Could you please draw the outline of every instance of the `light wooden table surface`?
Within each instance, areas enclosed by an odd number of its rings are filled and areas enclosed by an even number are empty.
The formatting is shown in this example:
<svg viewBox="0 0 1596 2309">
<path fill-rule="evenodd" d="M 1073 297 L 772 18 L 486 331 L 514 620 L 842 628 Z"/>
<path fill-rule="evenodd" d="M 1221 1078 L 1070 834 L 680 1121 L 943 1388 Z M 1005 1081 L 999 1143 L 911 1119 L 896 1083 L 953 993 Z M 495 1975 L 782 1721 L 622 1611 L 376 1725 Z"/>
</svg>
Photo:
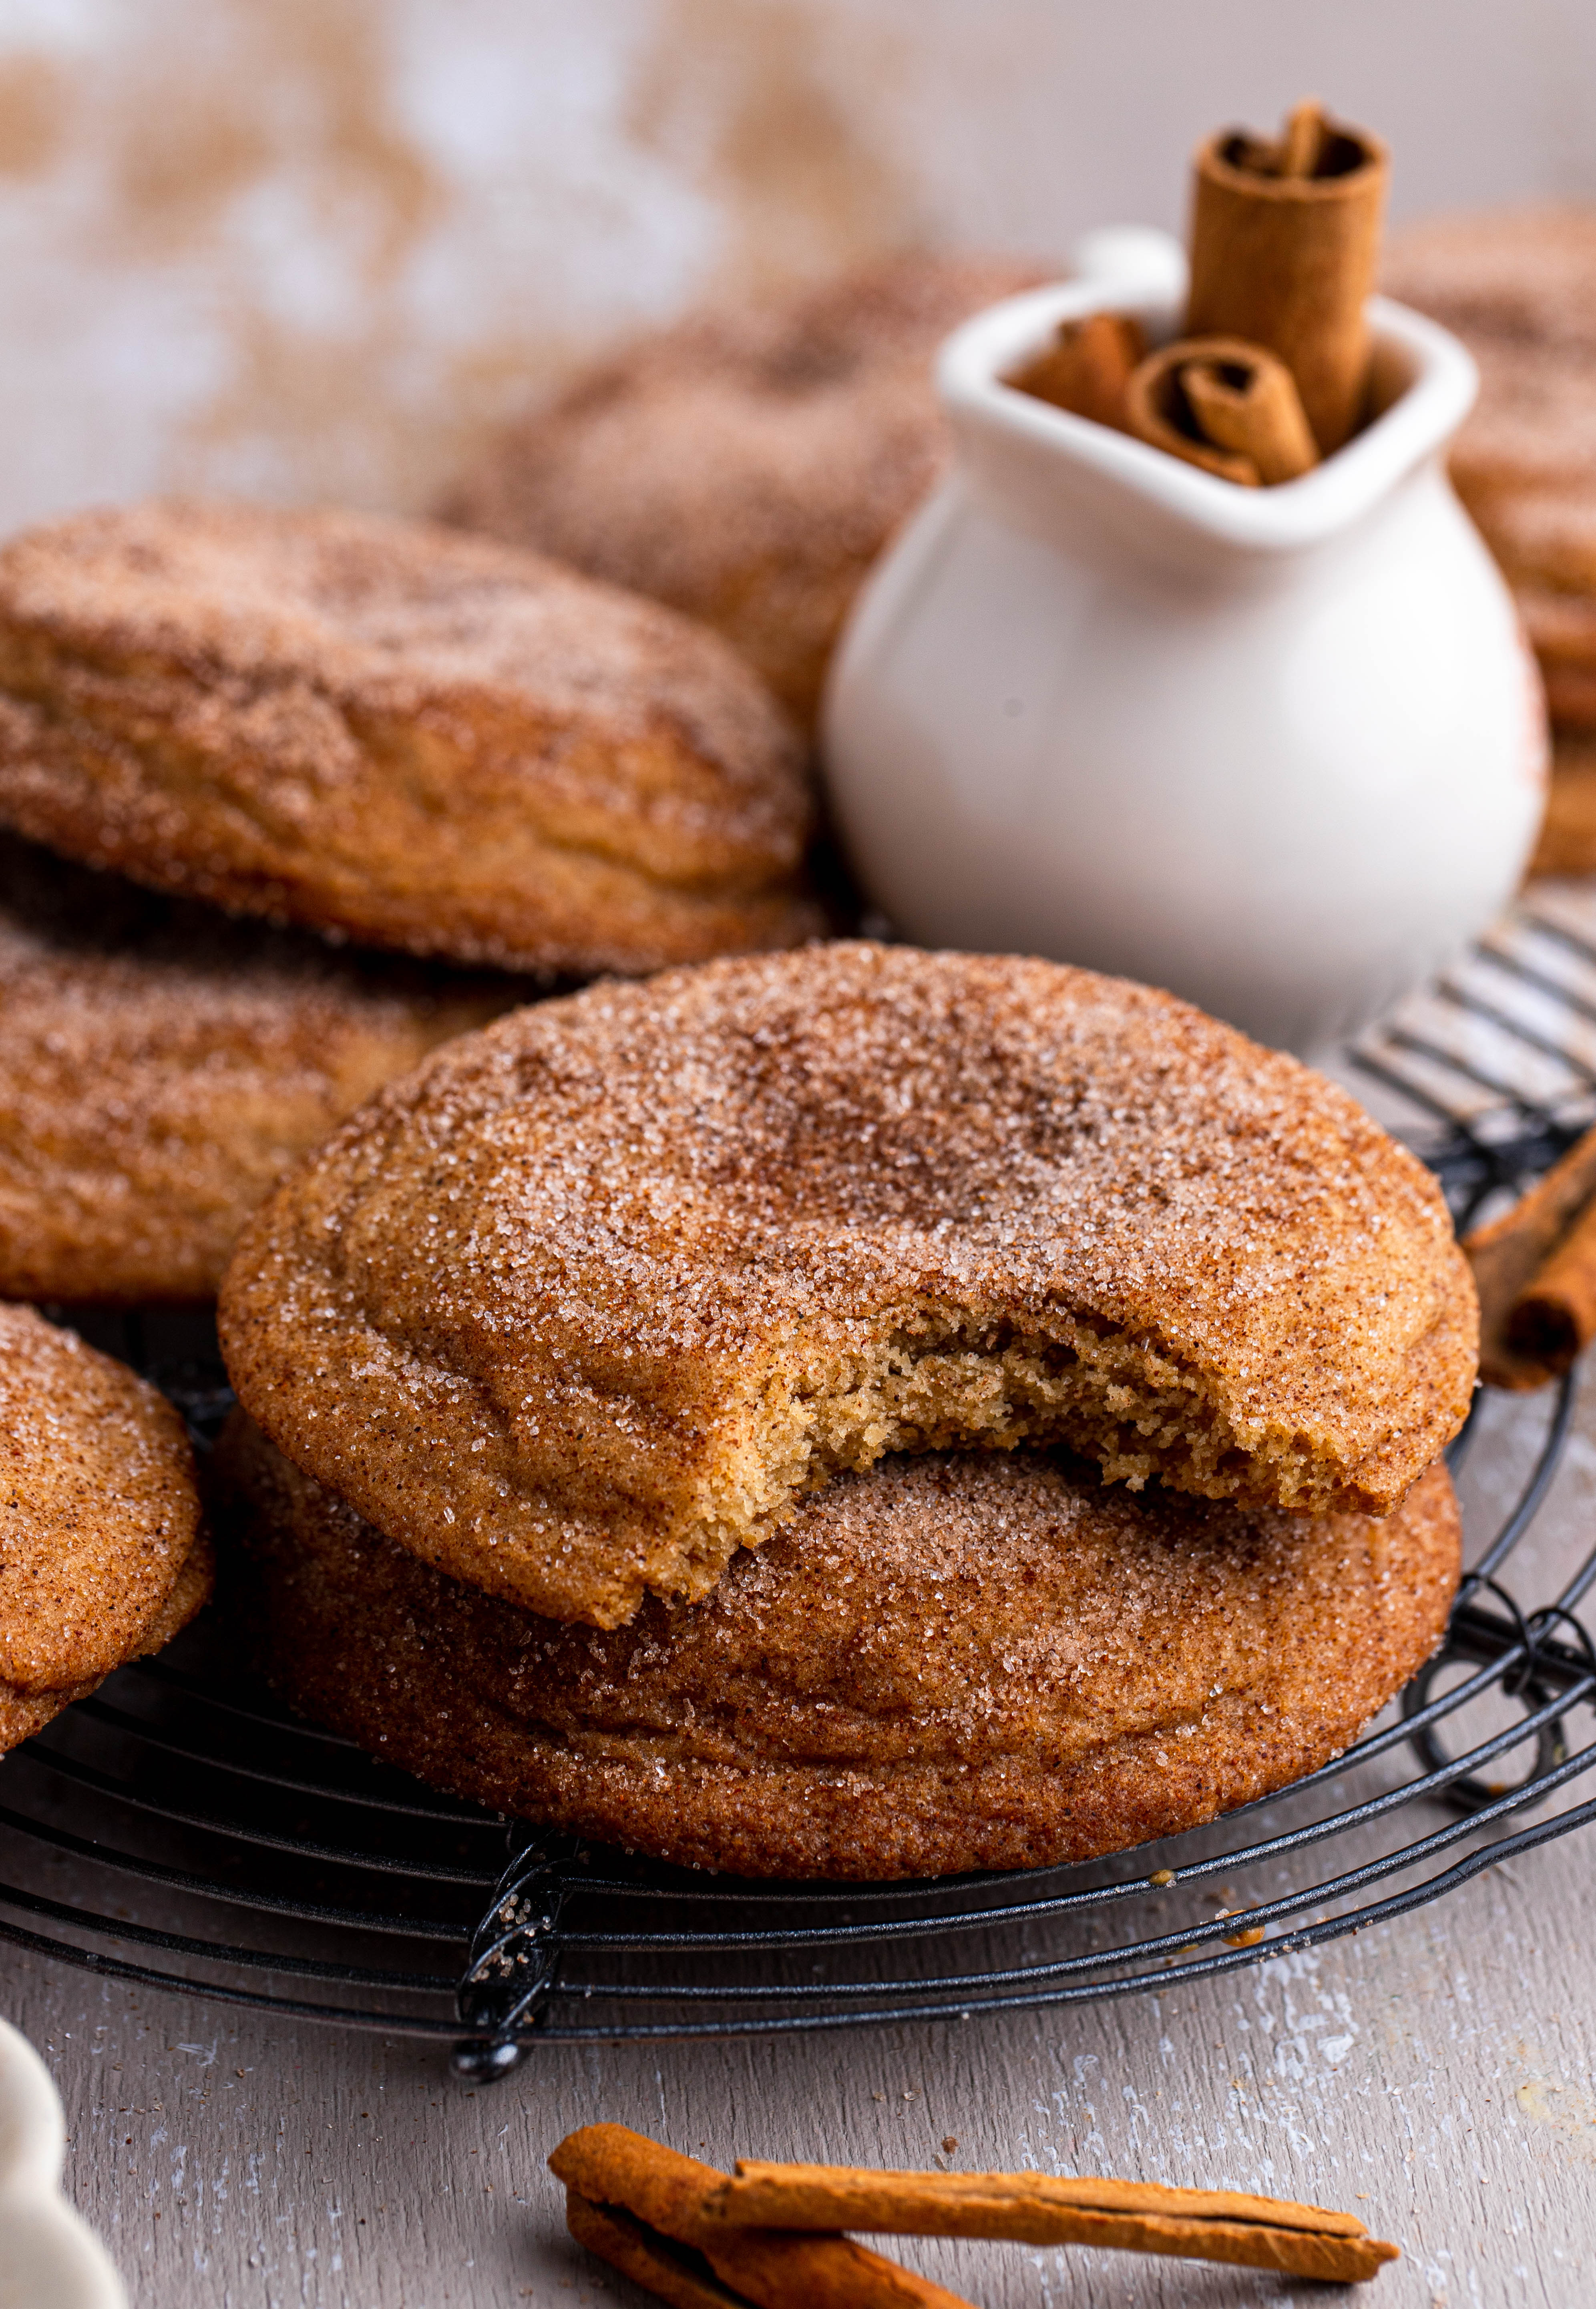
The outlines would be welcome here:
<svg viewBox="0 0 1596 2309">
<path fill-rule="evenodd" d="M 139 2309 L 414 2309 L 643 2301 L 569 2244 L 544 2156 L 566 2130 L 597 2118 L 620 2120 L 722 2166 L 739 2153 L 862 2162 L 1110 2174 L 1297 2197 L 1354 2210 L 1404 2252 L 1366 2297 L 1390 2309 L 1589 2305 L 1596 2297 L 1596 1838 L 1587 1832 L 1495 1868 L 1444 1902 L 1359 1936 L 1168 1993 L 951 2023 L 726 2044 L 543 2047 L 506 2082 L 471 2092 L 451 2079 L 437 2050 L 247 2016 L 4 1952 L 1 2008 L 42 2050 L 68 2105 L 70 2192 L 108 2242 Z M 1197 2309 L 1343 2297 L 1258 2274 L 1095 2253 L 914 2243 L 902 2255 L 988 2309 L 1053 2303 Z M 1596 1540 L 1596 1401 L 1592 1404 L 1541 1517 L 1513 1564 L 1514 1591 L 1531 1604 Z M 1464 1490 L 1476 1533 L 1484 1533 L 1531 1441 L 1531 1414 L 1496 1406 Z"/>
</svg>

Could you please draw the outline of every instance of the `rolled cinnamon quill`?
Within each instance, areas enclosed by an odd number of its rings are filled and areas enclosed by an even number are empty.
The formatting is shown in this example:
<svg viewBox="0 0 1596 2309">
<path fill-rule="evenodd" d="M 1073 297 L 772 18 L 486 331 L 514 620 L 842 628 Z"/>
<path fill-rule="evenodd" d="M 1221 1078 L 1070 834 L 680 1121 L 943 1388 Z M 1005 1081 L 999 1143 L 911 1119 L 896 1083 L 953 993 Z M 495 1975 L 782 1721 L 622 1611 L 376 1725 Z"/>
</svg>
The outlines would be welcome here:
<svg viewBox="0 0 1596 2309">
<path fill-rule="evenodd" d="M 1588 1210 L 1515 1304 L 1509 1326 L 1509 1345 L 1519 1358 L 1543 1365 L 1554 1377 L 1563 1374 L 1596 1334 L 1596 1211 Z"/>
<path fill-rule="evenodd" d="M 1222 131 L 1206 142 L 1195 155 L 1186 334 L 1236 337 L 1271 350 L 1291 370 L 1318 450 L 1327 455 L 1348 441 L 1365 414 L 1369 353 L 1365 307 L 1374 283 L 1389 167 L 1384 147 L 1368 133 L 1331 120 L 1312 103 L 1297 107 L 1280 139 L 1272 143 L 1239 130 Z"/>
<path fill-rule="evenodd" d="M 585 2126 L 559 2144 L 548 2162 L 568 2190 L 567 2224 L 581 2243 L 681 2309 L 729 2309 L 730 2300 L 761 2309 L 970 2309 L 970 2305 L 902 2266 L 836 2235 L 788 2235 L 736 2228 L 706 2218 L 705 2204 L 726 2184 L 724 2175 L 617 2124 Z"/>
<path fill-rule="evenodd" d="M 747 2309 L 746 2298 L 721 2283 L 701 2254 L 676 2244 L 620 2208 L 590 2202 L 575 2191 L 567 2189 L 567 2224 L 571 2235 L 588 2250 L 675 2309 Z"/>
<path fill-rule="evenodd" d="M 1137 367 L 1125 391 L 1126 427 L 1139 438 L 1234 483 L 1248 487 L 1271 486 L 1297 478 L 1317 464 L 1318 455 L 1292 376 L 1283 363 L 1261 349 L 1234 338 L 1186 338 L 1159 350 Z"/>
<path fill-rule="evenodd" d="M 1328 2210 L 1234 2192 L 1175 2189 L 1106 2179 L 1055 2178 L 1033 2173 L 967 2175 L 787 2166 L 739 2159 L 735 2175 L 708 2203 L 711 2217 L 729 2224 L 1001 2239 L 1038 2245 L 1077 2243 L 1266 2269 L 1331 2282 L 1362 2282 L 1399 2255 L 1397 2247 L 1371 2237 L 1357 2218 Z"/>
<path fill-rule="evenodd" d="M 1100 312 L 1060 324 L 1054 343 L 1007 381 L 1015 388 L 1070 412 L 1117 429 L 1126 427 L 1125 390 L 1131 376 L 1146 353 L 1145 337 L 1140 324 L 1132 315 Z"/>
<path fill-rule="evenodd" d="M 1520 1201 L 1499 1219 L 1472 1232 L 1464 1241 L 1480 1301 L 1480 1374 L 1488 1385 L 1510 1391 L 1529 1391 L 1546 1384 L 1567 1369 L 1596 1329 L 1596 1129 L 1586 1133 Z"/>
</svg>

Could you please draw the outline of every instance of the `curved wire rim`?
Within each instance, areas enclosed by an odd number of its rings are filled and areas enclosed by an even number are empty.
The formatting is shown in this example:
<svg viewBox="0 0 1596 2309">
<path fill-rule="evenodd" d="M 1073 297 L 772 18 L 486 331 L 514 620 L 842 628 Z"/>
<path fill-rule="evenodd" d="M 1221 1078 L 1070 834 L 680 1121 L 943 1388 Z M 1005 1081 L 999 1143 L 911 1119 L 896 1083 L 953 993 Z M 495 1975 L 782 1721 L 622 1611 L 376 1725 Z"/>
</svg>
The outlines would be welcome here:
<svg viewBox="0 0 1596 2309">
<path fill-rule="evenodd" d="M 1362 1909 L 1297 1928 L 1271 1941 L 1106 1982 L 1077 1983 L 997 1997 L 979 1994 L 843 2012 L 758 2016 L 748 2019 L 598 2024 L 583 2028 L 541 2024 L 519 2040 L 533 2046 L 541 2042 L 606 2041 L 785 2034 L 912 2020 L 967 2019 L 976 2013 L 1077 2003 L 1108 1995 L 1159 1991 L 1314 1946 L 1407 1914 L 1462 1886 L 1487 1869 L 1596 1820 L 1596 1798 L 1576 1808 L 1484 1846 L 1422 1884 Z M 458 2021 L 316 2003 L 195 1980 L 61 1942 L 0 1920 L 0 1939 L 107 1976 L 291 2017 L 490 2049 L 496 2038 L 464 2036 Z M 1453 1834 L 1479 1827 L 1478 1819 L 1451 1825 Z M 877 1985 L 875 1993 L 891 1993 L 889 1985 Z M 576 1987 L 558 1993 L 585 1997 Z M 1503 1810 L 1523 1802 L 1516 1795 Z"/>
<path fill-rule="evenodd" d="M 1596 1766 L 1596 1745 L 1414 1843 L 1281 1898 L 1135 1942 L 1013 1969 L 950 1977 L 950 1987 L 975 1988 L 984 1980 L 1044 1977 L 1107 1969 L 1140 1956 L 1192 1946 L 1237 1928 L 1268 1924 L 1410 1867 Z M 565 1933 L 558 1936 L 561 1954 L 596 1950 L 633 1952 L 829 1947 L 964 1930 L 1094 1907 L 1126 1890 L 1147 1890 L 1146 1879 L 1128 1887 L 1093 1888 L 1059 1901 L 1028 1903 L 950 1919 L 888 1920 L 838 1935 L 824 1927 L 773 1933 L 685 1935 Z M 207 1941 L 119 1920 L 112 1936 L 221 1964 L 287 1975 L 437 1993 L 453 1993 L 455 1976 L 417 1975 Z M 775 1988 L 737 1984 L 655 1984 L 560 1981 L 549 1993 L 564 1998 L 692 2002 L 889 1994 L 910 1986 L 906 1982 L 790 1983 Z M 1384 1814 L 1462 1777 L 1596 1693 L 1594 1675 L 1419 1782 L 1408 1784 L 1317 1827 L 1317 1841 Z M 1171 1882 L 1191 1885 L 1299 1847 L 1303 1832 L 1294 1830 L 1237 1852 L 1219 1855 L 1172 1874 Z M 85 1924 L 82 1912 L 39 1894 L 11 1891 L 6 1904 L 65 1924 Z M 477 1953 L 479 1966 L 514 1936 L 513 1929 Z M 79 1961 L 85 1953 L 54 1944 Z M 0 1937 L 14 1936 L 0 1920 Z"/>
<path fill-rule="evenodd" d="M 821 1885 L 647 1880 L 596 1872 L 585 1864 L 565 1880 L 572 1893 L 641 1900 L 805 1908 L 954 1900 L 976 1889 L 986 1894 L 1078 1871 L 1079 1863 L 1041 1869 L 999 1871 L 963 1877 Z M 992 1902 L 966 1911 L 789 1932 L 764 1929 L 743 1933 L 563 1934 L 566 1947 L 685 1948 L 822 1944 L 829 1933 L 837 1942 L 926 1929 L 953 1931 L 1105 1905 L 1145 1892 L 1148 1879 L 1139 1874 L 1027 1902 Z M 155 1803 L 44 1742 L 20 1751 L 30 1761 L 158 1817 L 305 1857 L 489 1892 L 499 1880 L 494 1872 L 423 1862 L 264 1831 L 214 1812 Z M 1529 1656 L 1522 1639 L 1433 1701 L 1411 1710 L 1297 1781 L 1222 1815 L 1226 1826 L 1328 1782 L 1423 1734 L 1511 1674 Z M 0 1807 L 0 1821 L 85 1856 L 239 1906 L 259 1906 L 309 1920 L 369 1929 L 418 1930 L 437 1938 L 446 1930 L 396 1917 L 372 1921 L 366 1910 L 297 1903 L 173 1871 Z M 1577 1376 L 1572 1371 L 1560 1383 L 1545 1439 L 1501 1534 L 1461 1584 L 1453 1619 L 1505 1556 L 1505 1537 L 1514 1545 L 1546 1494 L 1570 1431 Z M 1318 1842 L 1372 1816 L 1366 1804 L 1335 1813 L 1256 1846 L 1175 1870 L 1174 1881 L 1191 1881 L 1305 1842 Z M 1479 1763 L 1529 1735 L 1523 1724 L 1455 1760 L 1440 1759 L 1423 1777 L 1373 1802 L 1383 1811 L 1454 1782 Z M 406 1810 L 387 1800 L 220 1760 L 204 1760 L 216 1769 L 298 1793 L 385 1812 Z M 351 1742 L 226 1699 L 216 1703 L 265 1726 L 359 1755 Z M 442 1827 L 502 1833 L 504 1821 L 485 1812 L 420 1804 L 411 1813 Z M 93 1698 L 79 1708 L 108 1717 L 134 1736 L 165 1746 L 160 1729 Z M 1566 1616 L 1596 1577 L 1595 1551 L 1555 1603 L 1537 1617 Z M 209 1699 L 210 1687 L 161 1663 L 143 1663 L 135 1672 Z M 1453 1449 L 1467 1449 L 1480 1408 L 1479 1397 Z M 1444 1642 L 1422 1676 L 1446 1656 Z M 1564 1709 L 1579 1703 L 1565 1692 Z"/>
<path fill-rule="evenodd" d="M 935 1932 L 950 1933 L 1099 1908 L 1147 1893 L 1149 1879 L 1139 1874 L 1034 1898 L 904 1916 L 806 1926 L 684 1932 L 561 1931 L 561 1944 L 568 1950 L 607 1949 L 634 1951 L 836 1946 Z M 1560 1717 L 1596 1691 L 1596 1677 L 1586 1676 L 1530 1716 L 1454 1758 L 1442 1758 L 1424 1777 L 1281 1834 L 1173 1869 L 1168 1882 L 1192 1884 L 1333 1837 L 1447 1788 Z M 466 1931 L 401 1916 L 375 1917 L 366 1910 L 287 1901 L 283 1897 L 221 1884 L 117 1851 L 0 1806 L 0 1823 L 94 1860 L 237 1906 L 257 1907 L 310 1921 L 465 1941 Z M 1226 1826 L 1292 1796 L 1427 1729 L 1508 1677 L 1529 1653 L 1520 1643 L 1427 1705 L 1291 1786 L 1221 1816 Z M 976 1878 L 915 1880 L 907 1885 L 822 1886 L 828 1904 L 870 1905 L 885 1894 L 926 1901 L 957 1898 L 975 1886 L 989 1891 L 1076 1871 L 1079 1863 L 1043 1870 L 999 1872 Z M 230 1833 L 273 1849 L 488 1891 L 499 1880 L 477 1871 L 450 1870 L 232 1827 Z M 626 1893 L 659 1901 L 716 1899 L 714 1887 L 676 1887 L 593 1876 L 578 1864 L 562 1878 L 566 1890 L 580 1895 Z M 729 1887 L 733 1904 L 819 1906 L 806 1886 Z M 216 1826 L 216 1815 L 158 1808 L 135 1796 L 130 1800 L 179 1823 Z M 69 1772 L 103 1794 L 124 1794 L 104 1774 Z M 1538 1782 L 1510 1792 L 1517 1803 L 1535 1800 Z M 58 1769 L 61 1760 L 48 1750 L 35 1760 Z"/>
<path fill-rule="evenodd" d="M 516 2043 L 759 2033 L 956 2015 L 1132 1993 L 1227 1971 L 1361 1929 L 1436 1898 L 1498 1859 L 1546 1842 L 1596 1818 L 1596 1800 L 1496 1842 L 1392 1898 L 1268 1938 L 1266 1927 L 1416 1866 L 1596 1765 L 1595 1745 L 1503 1792 L 1426 1838 L 1283 1898 L 1153 1937 L 1028 1966 L 932 1978 L 784 1984 L 551 1982 L 551 2001 L 623 2002 L 871 2000 L 871 2009 L 707 2020 L 511 2028 Z M 993 1900 L 946 1914 L 927 1904 L 1032 1883 L 1065 1869 L 1019 1870 L 886 1885 L 672 1884 L 600 1874 L 577 1865 L 559 1880 L 572 1896 L 814 1907 L 918 1901 L 921 1913 L 830 1924 L 734 1932 L 558 1932 L 559 1958 L 584 1952 L 794 1950 L 946 1934 L 1103 1907 L 1149 1890 L 1145 1874 L 1021 1901 Z M 1596 1581 L 1595 1551 L 1552 1604 L 1517 1621 L 1517 1639 L 1460 1682 L 1300 1780 L 1224 1816 L 1225 1824 L 1325 1782 L 1404 1743 L 1430 1738 L 1434 1725 L 1521 1671 L 1540 1705 L 1517 1724 L 1396 1788 L 1303 1826 L 1171 1871 L 1159 1884 L 1191 1884 L 1320 1842 L 1468 1780 L 1483 1762 L 1546 1732 L 1596 1693 L 1596 1675 L 1584 1669 L 1545 1698 L 1532 1682 L 1546 1634 Z M 0 1900 L 40 1918 L 217 1965 L 407 1993 L 453 1994 L 458 1979 L 229 1945 L 90 1915 L 39 1895 L 0 1887 Z M 64 1941 L 0 1918 L 0 1939 L 100 1973 L 320 2022 L 447 2038 L 466 2050 L 505 2039 L 472 2034 L 452 2020 L 323 2003 L 198 1980 Z M 172 1821 L 313 1860 L 486 1892 L 497 1880 L 483 1872 L 275 1834 L 207 1811 L 160 1803 L 48 1743 L 36 1744 L 30 1760 L 105 1796 Z M 302 1921 L 465 1943 L 468 1928 L 246 1890 L 111 1848 L 0 1806 L 0 1822 L 100 1863 L 229 1904 L 259 1907 Z M 213 1757 L 103 1699 L 85 1709 L 157 1750 L 295 1794 L 458 1831 L 503 1830 L 490 1812 L 402 1802 Z M 1575 1381 L 1571 1372 L 1561 1385 L 1535 1465 L 1505 1526 L 1461 1587 L 1452 1621 L 1486 1588 L 1543 1500 L 1571 1429 Z M 355 1744 L 215 1695 L 197 1679 L 155 1664 L 157 1682 L 265 1728 L 359 1756 Z M 1176 1966 L 1171 1955 L 1241 1928 L 1265 1927 L 1263 1940 Z M 1473 1436 L 1478 1404 L 1453 1447 L 1454 1465 Z M 992 1989 L 1039 1980 L 1054 1986 L 993 1996 Z M 1159 1969 L 1125 1975 L 1124 1967 L 1160 1955 Z M 477 1953 L 482 1963 L 514 1931 Z"/>
</svg>

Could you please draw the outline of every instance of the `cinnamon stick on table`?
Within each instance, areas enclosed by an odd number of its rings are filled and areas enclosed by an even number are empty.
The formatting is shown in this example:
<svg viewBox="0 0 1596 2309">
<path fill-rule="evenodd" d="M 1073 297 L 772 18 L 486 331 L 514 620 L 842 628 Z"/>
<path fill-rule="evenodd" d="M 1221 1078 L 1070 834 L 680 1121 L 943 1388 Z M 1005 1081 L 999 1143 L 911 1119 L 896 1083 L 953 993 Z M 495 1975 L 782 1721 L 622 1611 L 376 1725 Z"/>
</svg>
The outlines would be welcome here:
<svg viewBox="0 0 1596 2309">
<path fill-rule="evenodd" d="M 1464 1237 L 1464 1248 L 1480 1298 L 1480 1379 L 1519 1396 L 1564 1374 L 1596 1328 L 1596 1308 L 1582 1277 L 1596 1268 L 1596 1134 L 1589 1130 L 1504 1216 Z M 1549 1296 L 1542 1293 L 1548 1267 L 1566 1249 L 1571 1255 L 1549 1278 Z"/>
<path fill-rule="evenodd" d="M 1131 375 L 1143 358 L 1147 348 L 1141 325 L 1132 315 L 1099 311 L 1060 324 L 1053 343 L 1006 382 L 1015 388 L 1070 412 L 1123 431 L 1126 426 L 1125 389 Z"/>
<path fill-rule="evenodd" d="M 1596 1208 L 1589 1206 L 1518 1299 L 1508 1323 L 1508 1345 L 1517 1357 L 1542 1364 L 1554 1377 L 1566 1371 L 1596 1334 Z"/>
<path fill-rule="evenodd" d="M 1190 246 L 1191 281 L 1184 333 L 1236 337 L 1273 352 L 1292 371 L 1316 446 L 1326 456 L 1349 440 L 1365 414 L 1370 349 L 1364 308 L 1374 282 L 1388 170 L 1385 148 L 1366 132 L 1331 120 L 1312 102 L 1297 107 L 1278 142 L 1231 129 L 1210 138 L 1196 153 Z"/>
<path fill-rule="evenodd" d="M 680 2246 L 618 2206 L 596 2204 L 567 2189 L 567 2222 L 571 2235 L 594 2254 L 676 2309 L 747 2309 L 746 2298 L 721 2284 L 701 2255 Z"/>
<path fill-rule="evenodd" d="M 1128 429 L 1138 437 L 1227 480 L 1249 487 L 1271 486 L 1297 478 L 1318 463 L 1318 454 L 1291 372 L 1271 353 L 1234 338 L 1185 338 L 1154 353 L 1136 368 L 1124 393 Z"/>
<path fill-rule="evenodd" d="M 1332 2282 L 1363 2281 L 1397 2256 L 1397 2247 L 1372 2238 L 1353 2215 L 1236 2192 L 1178 2190 L 1106 2179 L 1057 2179 L 1033 2174 L 956 2175 L 739 2162 L 734 2180 L 619 2125 L 598 2124 L 568 2135 L 548 2161 L 568 2189 L 568 2223 L 577 2240 L 680 2309 L 968 2309 L 967 2305 L 916 2274 L 849 2241 L 840 2231 L 1006 2239 L 1034 2244 L 1080 2243 L 1261 2268 Z"/>
<path fill-rule="evenodd" d="M 1511 1391 L 1529 1391 L 1562 1374 L 1596 1332 L 1596 1134 L 1588 1131 L 1505 1216 L 1472 1232 L 1463 1241 L 1481 1302 L 1480 1371 L 1487 1383 Z"/>
<path fill-rule="evenodd" d="M 739 2160 L 734 2179 L 725 2183 L 706 2209 L 719 2222 L 793 2230 L 828 2229 L 1013 2240 L 1035 2245 L 1078 2243 L 1256 2267 L 1331 2282 L 1362 2282 L 1400 2254 L 1394 2245 L 1372 2238 L 1356 2217 L 1314 2207 L 1232 2192 L 1175 2189 L 1104 2179 L 1063 2179 L 1033 2174 L 952 2174 L 861 2170 Z"/>
<path fill-rule="evenodd" d="M 561 2141 L 548 2160 L 568 2189 L 567 2224 L 581 2243 L 681 2309 L 724 2309 L 738 2299 L 759 2309 L 970 2309 L 970 2305 L 914 2272 L 839 2235 L 763 2234 L 707 2220 L 705 2205 L 725 2184 L 724 2175 L 618 2124 L 585 2126 Z"/>
</svg>

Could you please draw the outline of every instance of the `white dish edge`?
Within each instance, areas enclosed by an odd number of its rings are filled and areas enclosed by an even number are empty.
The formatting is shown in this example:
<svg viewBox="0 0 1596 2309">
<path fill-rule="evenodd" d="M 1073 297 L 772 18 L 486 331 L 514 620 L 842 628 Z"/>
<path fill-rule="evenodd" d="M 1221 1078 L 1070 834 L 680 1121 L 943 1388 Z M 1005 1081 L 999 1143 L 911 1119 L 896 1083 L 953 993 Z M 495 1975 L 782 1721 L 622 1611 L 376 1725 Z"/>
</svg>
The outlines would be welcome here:
<svg viewBox="0 0 1596 2309">
<path fill-rule="evenodd" d="M 0 2019 L 0 2235 L 5 2244 L 0 2258 L 0 2309 L 128 2309 L 122 2281 L 100 2241 L 59 2192 L 66 2138 L 62 2104 L 48 2070 L 26 2038 L 10 2024 Z"/>
</svg>

